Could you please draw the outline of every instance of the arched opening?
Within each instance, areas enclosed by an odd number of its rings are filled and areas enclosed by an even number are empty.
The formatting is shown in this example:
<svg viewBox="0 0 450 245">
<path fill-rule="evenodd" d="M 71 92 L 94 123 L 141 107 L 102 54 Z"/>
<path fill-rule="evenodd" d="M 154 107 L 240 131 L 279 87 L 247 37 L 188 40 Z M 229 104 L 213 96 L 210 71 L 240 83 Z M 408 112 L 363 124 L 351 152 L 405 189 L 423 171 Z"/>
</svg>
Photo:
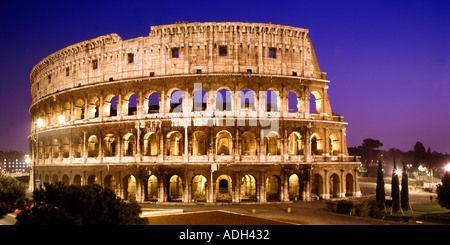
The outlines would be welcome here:
<svg viewBox="0 0 450 245">
<path fill-rule="evenodd" d="M 71 104 L 69 102 L 65 102 L 63 106 L 63 110 L 64 122 L 67 122 L 71 120 Z"/>
<path fill-rule="evenodd" d="M 277 112 L 278 110 L 278 95 L 276 91 L 270 89 L 266 91 L 266 111 L 269 112 Z"/>
<path fill-rule="evenodd" d="M 98 157 L 99 153 L 99 144 L 97 136 L 93 135 L 89 137 L 88 142 L 88 157 Z"/>
<path fill-rule="evenodd" d="M 216 110 L 223 111 L 231 111 L 232 109 L 232 105 L 231 92 L 227 89 L 224 88 L 219 90 L 216 93 Z"/>
<path fill-rule="evenodd" d="M 340 187 L 339 182 L 339 176 L 337 174 L 333 174 L 330 176 L 329 183 L 329 191 L 330 197 L 339 197 Z"/>
<path fill-rule="evenodd" d="M 340 146 L 339 137 L 335 134 L 331 134 L 329 138 L 329 154 L 332 155 L 338 155 L 340 151 Z"/>
<path fill-rule="evenodd" d="M 176 175 L 173 175 L 169 180 L 169 195 L 168 197 L 169 201 L 176 202 L 181 202 L 182 200 L 183 190 L 183 186 L 182 181 L 180 177 Z"/>
<path fill-rule="evenodd" d="M 345 196 L 353 196 L 354 190 L 353 175 L 349 173 L 348 173 L 345 178 L 346 178 L 346 183 Z"/>
<path fill-rule="evenodd" d="M 201 131 L 197 131 L 193 133 L 192 146 L 192 153 L 190 153 L 194 156 L 199 155 L 206 155 L 207 153 L 207 137 L 205 132 Z"/>
<path fill-rule="evenodd" d="M 155 175 L 151 175 L 148 180 L 147 196 L 147 200 L 152 201 L 157 201 L 158 199 L 158 180 L 156 176 Z"/>
<path fill-rule="evenodd" d="M 99 116 L 99 110 L 100 102 L 98 98 L 96 97 L 92 97 L 89 101 L 88 108 L 88 112 L 89 118 L 98 118 Z"/>
<path fill-rule="evenodd" d="M 107 157 L 112 157 L 116 155 L 116 140 L 114 135 L 112 134 L 107 134 L 104 139 L 104 156 Z"/>
<path fill-rule="evenodd" d="M 123 195 L 126 200 L 136 199 L 136 180 L 134 176 L 132 175 L 128 175 L 124 177 L 123 182 L 123 187 L 124 185 L 123 192 L 124 192 Z"/>
<path fill-rule="evenodd" d="M 310 114 L 321 114 L 322 112 L 322 99 L 321 94 L 316 91 L 314 91 L 310 93 L 309 103 L 310 107 Z"/>
<path fill-rule="evenodd" d="M 167 141 L 166 139 L 167 148 L 166 146 L 168 156 L 181 156 L 183 152 L 184 148 L 184 146 L 183 137 L 181 133 L 177 131 L 173 131 L 168 134 L 167 135 Z"/>
<path fill-rule="evenodd" d="M 137 113 L 137 98 L 136 94 L 132 94 L 124 101 L 124 105 L 126 109 L 127 107 L 127 115 L 136 115 Z"/>
<path fill-rule="evenodd" d="M 217 178 L 216 183 L 216 201 L 219 202 L 231 202 L 232 200 L 232 181 L 230 176 L 226 175 L 221 175 Z"/>
<path fill-rule="evenodd" d="M 267 155 L 280 155 L 281 153 L 281 139 L 278 133 L 274 131 L 270 131 L 265 138 L 265 140 Z"/>
<path fill-rule="evenodd" d="M 289 195 L 289 199 L 292 200 L 296 200 L 300 199 L 300 180 L 297 174 L 292 174 L 289 178 L 289 191 L 288 189 Z"/>
<path fill-rule="evenodd" d="M 53 144 L 53 141 L 45 140 L 45 158 L 47 159 L 51 157 L 51 148 Z"/>
<path fill-rule="evenodd" d="M 247 109 L 255 111 L 256 109 L 255 94 L 252 90 L 248 89 L 244 89 L 241 93 L 241 109 Z"/>
<path fill-rule="evenodd" d="M 136 139 L 134 135 L 130 133 L 127 134 L 123 136 L 123 147 L 124 156 L 134 156 L 136 153 Z"/>
<path fill-rule="evenodd" d="M 310 139 L 311 149 L 311 155 L 321 155 L 323 152 L 323 141 L 318 133 L 313 133 Z"/>
<path fill-rule="evenodd" d="M 111 117 L 113 116 L 117 116 L 117 97 L 114 95 L 109 95 L 105 97 L 105 103 L 104 108 L 105 114 L 103 115 Z"/>
<path fill-rule="evenodd" d="M 298 97 L 296 93 L 292 91 L 290 91 L 288 95 L 288 112 L 295 113 L 299 111 L 299 104 Z"/>
<path fill-rule="evenodd" d="M 243 133 L 241 137 L 242 141 L 242 155 L 253 155 L 253 156 L 257 154 L 257 143 L 255 135 L 250 131 L 247 131 Z"/>
<path fill-rule="evenodd" d="M 279 177 L 275 175 L 272 175 L 266 179 L 266 197 L 267 201 L 280 201 L 281 186 Z"/>
<path fill-rule="evenodd" d="M 97 176 L 93 175 L 90 175 L 87 180 L 87 185 L 91 185 L 98 184 L 98 180 Z"/>
<path fill-rule="evenodd" d="M 44 183 L 49 183 L 50 179 L 49 175 L 47 173 L 44 178 Z"/>
<path fill-rule="evenodd" d="M 206 92 L 203 90 L 195 90 L 193 94 L 193 111 L 205 111 L 207 108 L 207 99 Z"/>
<path fill-rule="evenodd" d="M 315 174 L 311 176 L 310 191 L 310 196 L 312 199 L 316 199 L 322 197 L 323 197 L 323 179 L 321 175 L 319 174 Z"/>
<path fill-rule="evenodd" d="M 73 157 L 76 158 L 81 158 L 83 154 L 83 139 L 80 137 L 76 137 L 74 138 L 73 147 Z"/>
<path fill-rule="evenodd" d="M 70 147 L 70 141 L 68 137 L 64 137 L 62 141 L 62 152 L 63 158 L 67 158 L 69 157 Z"/>
<path fill-rule="evenodd" d="M 176 113 L 183 112 L 183 94 L 181 90 L 176 89 L 174 90 L 173 90 L 170 96 L 170 112 L 172 113 Z"/>
<path fill-rule="evenodd" d="M 158 133 L 150 132 L 146 134 L 145 134 L 143 138 L 143 148 L 142 152 L 144 156 L 157 156 L 159 152 L 159 135 Z"/>
<path fill-rule="evenodd" d="M 289 135 L 289 155 L 303 155 L 303 146 L 300 133 L 295 131 Z"/>
<path fill-rule="evenodd" d="M 81 176 L 77 174 L 77 175 L 74 176 L 73 184 L 79 186 L 81 186 L 83 181 Z"/>
<path fill-rule="evenodd" d="M 67 186 L 70 185 L 70 181 L 68 176 L 65 174 L 64 174 L 62 178 L 62 183 Z"/>
<path fill-rule="evenodd" d="M 117 188 L 116 179 L 115 177 L 111 175 L 107 175 L 104 179 L 104 187 L 110 189 L 115 193 L 117 193 Z"/>
<path fill-rule="evenodd" d="M 192 196 L 192 199 L 197 202 L 205 202 L 206 200 L 206 185 L 207 179 L 202 175 L 196 175 L 192 180 L 192 184 L 191 188 L 192 188 L 191 192 Z"/>
<path fill-rule="evenodd" d="M 50 105 L 46 105 L 48 106 L 45 106 L 45 118 L 44 116 L 45 121 L 45 125 L 49 125 L 53 124 L 51 122 L 52 109 Z"/>
<path fill-rule="evenodd" d="M 52 182 L 50 183 L 54 184 L 58 182 L 58 177 L 55 173 L 52 177 Z"/>
<path fill-rule="evenodd" d="M 156 92 L 152 92 L 148 97 L 148 102 L 147 104 L 148 108 L 147 113 L 151 114 L 155 113 L 159 113 L 159 94 Z"/>
<path fill-rule="evenodd" d="M 85 105 L 84 100 L 80 99 L 77 99 L 74 105 L 74 114 L 75 120 L 80 120 L 84 119 L 85 115 L 84 116 L 85 110 Z"/>
<path fill-rule="evenodd" d="M 60 123 L 61 123 L 65 122 L 65 118 L 64 117 L 62 113 L 61 115 L 61 106 L 59 104 L 55 104 L 53 108 L 53 124 Z"/>
<path fill-rule="evenodd" d="M 216 154 L 219 155 L 232 155 L 232 137 L 230 133 L 228 131 L 224 130 L 225 131 L 220 131 L 216 136 Z"/>
<path fill-rule="evenodd" d="M 255 202 L 257 201 L 256 190 L 256 179 L 251 175 L 246 174 L 242 179 L 241 190 L 241 200 L 244 201 L 251 201 Z"/>
<path fill-rule="evenodd" d="M 52 157 L 55 158 L 59 158 L 59 152 L 60 148 L 58 139 L 53 139 L 52 142 Z"/>
</svg>

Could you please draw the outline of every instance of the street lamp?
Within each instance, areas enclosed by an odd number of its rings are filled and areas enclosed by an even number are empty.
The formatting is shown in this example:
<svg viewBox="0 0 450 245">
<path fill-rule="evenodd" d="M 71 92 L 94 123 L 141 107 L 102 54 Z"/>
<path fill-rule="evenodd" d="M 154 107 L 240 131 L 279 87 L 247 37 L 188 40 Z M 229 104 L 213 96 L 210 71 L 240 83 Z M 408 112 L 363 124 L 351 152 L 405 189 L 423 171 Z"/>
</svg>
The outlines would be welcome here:
<svg viewBox="0 0 450 245">
<path fill-rule="evenodd" d="M 446 164 L 444 168 L 446 172 L 450 172 L 450 163 L 447 163 L 447 166 Z"/>
<path fill-rule="evenodd" d="M 34 131 L 35 131 L 34 135 L 35 145 L 35 150 L 36 150 L 35 154 L 35 158 L 33 164 L 33 186 L 33 192 L 36 188 L 36 164 L 38 157 L 39 150 L 38 149 L 38 141 L 37 128 L 40 128 L 44 126 L 44 121 L 40 118 L 38 118 L 35 123 Z"/>
<path fill-rule="evenodd" d="M 396 169 L 395 172 L 398 176 L 401 176 L 402 172 L 400 169 Z"/>
</svg>

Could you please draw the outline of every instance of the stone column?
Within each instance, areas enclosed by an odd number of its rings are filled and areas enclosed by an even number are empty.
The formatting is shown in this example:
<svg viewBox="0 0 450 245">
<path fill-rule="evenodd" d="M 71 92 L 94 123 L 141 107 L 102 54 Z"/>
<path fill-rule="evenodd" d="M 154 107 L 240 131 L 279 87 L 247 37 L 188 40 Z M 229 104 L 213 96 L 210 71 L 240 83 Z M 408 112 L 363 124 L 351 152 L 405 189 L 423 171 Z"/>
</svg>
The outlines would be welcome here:
<svg viewBox="0 0 450 245">
<path fill-rule="evenodd" d="M 324 181 L 323 188 L 323 199 L 330 199 L 329 188 L 329 174 L 327 169 L 325 169 L 324 172 L 324 178 L 323 183 Z"/>
<path fill-rule="evenodd" d="M 237 203 L 241 202 L 240 189 L 241 181 L 239 178 L 239 172 L 237 171 L 235 171 L 233 175 L 233 179 L 232 188 L 233 189 L 232 194 L 232 201 L 233 203 Z"/>
<path fill-rule="evenodd" d="M 281 177 L 282 184 L 282 188 L 281 193 L 284 195 L 281 197 L 281 201 L 289 201 L 289 179 L 288 172 L 284 171 Z"/>
<path fill-rule="evenodd" d="M 345 197 L 345 189 L 346 191 L 345 184 L 346 183 L 345 178 L 344 169 L 341 169 L 340 172 L 341 173 L 340 180 L 340 186 L 339 184 L 340 189 L 339 193 L 339 197 Z"/>
<path fill-rule="evenodd" d="M 264 203 L 267 202 L 266 192 L 265 187 L 265 180 L 266 178 L 265 171 L 260 170 L 259 173 L 257 184 L 257 201 L 260 202 Z"/>
</svg>

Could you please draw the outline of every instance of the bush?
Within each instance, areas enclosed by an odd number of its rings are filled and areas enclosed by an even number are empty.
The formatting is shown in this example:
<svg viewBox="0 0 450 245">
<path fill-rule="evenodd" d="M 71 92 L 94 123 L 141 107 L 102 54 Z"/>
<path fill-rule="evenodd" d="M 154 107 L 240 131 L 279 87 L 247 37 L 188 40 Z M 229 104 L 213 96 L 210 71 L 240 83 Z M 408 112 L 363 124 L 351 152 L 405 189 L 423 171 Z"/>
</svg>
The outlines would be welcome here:
<svg viewBox="0 0 450 245">
<path fill-rule="evenodd" d="M 356 205 L 355 210 L 355 214 L 362 217 L 381 218 L 383 217 L 383 213 L 382 212 L 379 208 L 377 203 L 376 200 L 365 200 L 360 204 Z"/>
<path fill-rule="evenodd" d="M 341 201 L 333 202 L 334 201 L 327 202 L 327 206 L 329 210 L 336 213 L 345 214 L 350 214 L 353 208 L 353 203 L 352 201 L 340 200 Z"/>
<path fill-rule="evenodd" d="M 145 224 L 148 220 L 138 217 L 142 210 L 136 201 L 130 201 L 130 203 L 126 203 L 121 199 L 110 189 L 103 189 L 100 185 L 78 186 L 73 185 L 67 186 L 60 182 L 55 184 L 45 184 L 45 188 L 40 187 L 33 192 L 34 204 L 27 200 L 21 203 L 20 212 L 16 217 L 18 225 L 70 225 L 124 225 Z"/>
<path fill-rule="evenodd" d="M 0 207 L 0 218 L 2 218 L 15 207 L 15 203 L 19 200 L 25 198 L 25 184 L 21 182 L 15 178 L 11 177 L 7 177 L 1 174 L 0 175 L 0 202 L 1 200 Z"/>
<path fill-rule="evenodd" d="M 437 187 L 437 196 L 438 202 L 441 206 L 445 208 L 450 209 L 450 172 L 446 172 L 446 173 L 442 178 L 442 184 L 438 184 Z"/>
<path fill-rule="evenodd" d="M 378 207 L 376 200 L 366 200 L 361 203 L 356 205 L 352 201 L 344 200 L 334 202 L 333 201 L 327 202 L 327 207 L 329 211 L 342 214 L 350 214 L 363 217 L 377 218 L 379 219 L 383 217 L 383 212 Z"/>
</svg>

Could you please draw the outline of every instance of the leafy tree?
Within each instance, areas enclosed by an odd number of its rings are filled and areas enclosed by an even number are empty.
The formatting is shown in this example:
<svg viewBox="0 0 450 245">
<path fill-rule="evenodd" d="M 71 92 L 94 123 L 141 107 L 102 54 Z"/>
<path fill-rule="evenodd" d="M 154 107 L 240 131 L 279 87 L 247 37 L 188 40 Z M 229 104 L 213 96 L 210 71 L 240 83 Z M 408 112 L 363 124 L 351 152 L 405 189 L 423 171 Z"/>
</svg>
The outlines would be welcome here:
<svg viewBox="0 0 450 245">
<path fill-rule="evenodd" d="M 25 197 L 25 184 L 16 179 L 16 178 L 4 176 L 5 175 L 0 174 L 0 218 L 3 218 L 7 213 L 11 211 L 11 209 L 17 201 Z"/>
<path fill-rule="evenodd" d="M 361 161 L 364 162 L 370 162 L 373 158 L 372 154 L 373 156 L 372 150 L 380 147 L 384 145 L 378 140 L 367 138 L 368 139 L 364 139 L 362 144 L 361 147 Z"/>
<path fill-rule="evenodd" d="M 393 169 L 391 185 L 392 185 L 391 194 L 393 203 L 392 206 L 392 210 L 394 214 L 400 210 L 400 205 L 399 186 L 399 178 L 396 172 L 397 169 L 395 159 L 394 161 L 394 165 Z"/>
<path fill-rule="evenodd" d="M 381 160 L 380 160 L 378 164 L 377 182 L 376 191 L 376 202 L 379 209 L 382 210 L 384 209 L 385 201 L 385 189 L 384 185 L 385 185 L 383 176 L 384 177 Z"/>
<path fill-rule="evenodd" d="M 413 164 L 415 167 L 419 166 L 419 164 L 426 161 L 427 159 L 427 153 L 424 146 L 421 142 L 416 142 L 416 144 L 414 146 L 414 155 Z"/>
<path fill-rule="evenodd" d="M 409 196 L 408 183 L 408 179 L 406 163 L 404 161 L 403 163 L 402 179 L 401 184 L 401 206 L 402 210 L 406 211 L 409 210 Z"/>
<path fill-rule="evenodd" d="M 443 207 L 450 209 L 450 172 L 446 172 L 444 176 L 442 178 L 442 184 L 438 184 L 437 187 L 437 193 L 438 203 Z"/>
<path fill-rule="evenodd" d="M 33 192 L 34 204 L 33 206 L 28 199 L 22 203 L 20 213 L 16 216 L 17 224 L 22 225 L 42 224 L 53 225 L 122 225 L 145 224 L 147 220 L 139 217 L 141 209 L 135 200 L 127 203 L 115 195 L 113 191 L 109 189 L 104 189 L 98 185 L 79 186 L 73 185 L 67 186 L 60 182 L 55 184 L 45 184 L 45 188 L 40 187 Z"/>
</svg>

